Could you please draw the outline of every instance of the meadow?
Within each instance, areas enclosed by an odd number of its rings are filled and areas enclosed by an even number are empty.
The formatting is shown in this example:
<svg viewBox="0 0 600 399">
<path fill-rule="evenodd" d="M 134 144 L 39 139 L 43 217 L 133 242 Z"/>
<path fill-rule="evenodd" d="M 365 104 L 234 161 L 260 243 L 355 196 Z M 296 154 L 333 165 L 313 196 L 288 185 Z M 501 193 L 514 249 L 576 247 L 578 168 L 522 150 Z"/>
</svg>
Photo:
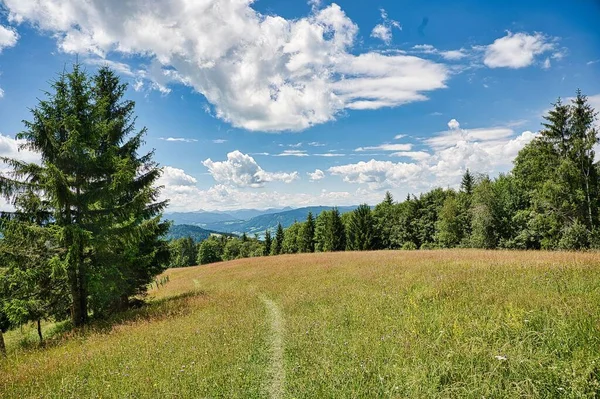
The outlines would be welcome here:
<svg viewBox="0 0 600 399">
<path fill-rule="evenodd" d="M 437 250 L 318 253 L 243 259 L 212 265 L 167 270 L 168 283 L 150 290 L 149 304 L 104 324 L 94 324 L 81 331 L 63 331 L 48 324 L 46 331 L 50 337 L 45 347 L 34 345 L 34 329 L 25 328 L 7 333 L 8 358 L 0 361 L 0 398 L 48 398 L 141 398 L 160 397 L 339 398 L 343 397 L 488 398 L 544 397 L 571 398 L 597 397 L 600 391 L 600 257 L 599 253 L 490 251 L 476 250 Z"/>
</svg>

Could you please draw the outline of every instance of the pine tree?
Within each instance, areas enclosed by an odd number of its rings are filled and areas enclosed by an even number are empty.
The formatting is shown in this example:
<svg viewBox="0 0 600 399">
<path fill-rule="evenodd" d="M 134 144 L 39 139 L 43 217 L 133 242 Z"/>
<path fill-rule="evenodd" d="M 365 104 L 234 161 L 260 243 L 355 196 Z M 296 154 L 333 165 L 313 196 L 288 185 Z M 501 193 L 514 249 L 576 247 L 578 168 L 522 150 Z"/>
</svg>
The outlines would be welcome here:
<svg viewBox="0 0 600 399">
<path fill-rule="evenodd" d="M 285 237 L 285 234 L 282 226 L 279 222 L 277 229 L 275 239 L 273 242 L 271 250 L 271 254 L 274 255 L 278 255 L 282 253 L 283 241 Z"/>
<path fill-rule="evenodd" d="M 52 86 L 53 91 L 32 110 L 33 120 L 25 123 L 26 130 L 17 137 L 26 141 L 21 148 L 39 152 L 42 160 L 40 165 L 2 158 L 12 169 L 12 176 L 0 178 L 0 192 L 15 204 L 23 192 L 32 192 L 46 203 L 51 215 L 51 224 L 57 231 L 59 254 L 56 260 L 66 272 L 70 289 L 71 315 L 74 326 L 87 323 L 90 300 L 94 305 L 95 315 L 126 302 L 128 298 L 143 292 L 148 282 L 163 269 L 168 254 L 166 244 L 160 237 L 168 230 L 168 223 L 160 221 L 160 214 L 167 202 L 156 202 L 160 191 L 154 185 L 161 172 L 152 160 L 152 152 L 139 156 L 138 152 L 146 129 L 135 132 L 134 103 L 123 99 L 126 88 L 109 68 L 102 68 L 92 79 L 76 64 L 72 72 L 63 74 Z"/>
<path fill-rule="evenodd" d="M 309 212 L 306 220 L 304 224 L 303 222 L 302 228 L 299 234 L 299 251 L 305 253 L 311 253 L 315 251 L 315 220 L 311 212 Z"/>
<path fill-rule="evenodd" d="M 346 235 L 345 228 L 338 209 L 336 208 L 328 211 L 324 211 L 317 217 L 316 224 L 315 233 L 316 249 L 321 252 L 342 251 L 346 248 Z"/>
<path fill-rule="evenodd" d="M 367 204 L 362 204 L 350 214 L 349 221 L 346 227 L 346 238 L 347 236 L 346 248 L 350 250 L 356 250 L 361 251 L 374 249 L 375 243 L 375 227 L 371 209 Z"/>
<path fill-rule="evenodd" d="M 474 184 L 474 178 L 472 174 L 470 172 L 468 167 L 463 175 L 461 183 L 461 191 L 465 193 L 469 196 L 472 195 Z"/>
<path fill-rule="evenodd" d="M 266 230 L 265 235 L 264 248 L 263 255 L 265 256 L 269 256 L 271 252 L 272 241 L 271 234 L 269 230 Z"/>
</svg>

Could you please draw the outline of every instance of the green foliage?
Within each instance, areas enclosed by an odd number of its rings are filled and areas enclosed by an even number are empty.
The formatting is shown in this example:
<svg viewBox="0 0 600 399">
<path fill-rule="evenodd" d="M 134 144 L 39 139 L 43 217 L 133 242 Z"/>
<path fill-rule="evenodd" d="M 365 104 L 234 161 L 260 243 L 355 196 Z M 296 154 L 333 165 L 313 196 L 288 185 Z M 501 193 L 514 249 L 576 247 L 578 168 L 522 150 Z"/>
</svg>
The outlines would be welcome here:
<svg viewBox="0 0 600 399">
<path fill-rule="evenodd" d="M 347 236 L 346 247 L 349 250 L 356 250 L 360 251 L 365 250 L 371 250 L 375 249 L 375 225 L 372 214 L 371 208 L 368 205 L 364 204 L 349 214 L 349 219 L 346 225 L 346 238 Z"/>
<path fill-rule="evenodd" d="M 346 245 L 346 235 L 344 225 L 340 214 L 336 207 L 333 209 L 328 211 L 324 211 L 319 214 L 316 220 L 315 235 L 315 249 L 320 252 L 343 251 Z"/>
<path fill-rule="evenodd" d="M 285 237 L 284 230 L 281 224 L 278 224 L 278 225 L 275 238 L 271 246 L 271 255 L 278 255 L 282 253 L 283 243 L 283 241 Z"/>
<path fill-rule="evenodd" d="M 197 262 L 198 264 L 203 265 L 222 261 L 224 252 L 225 244 L 225 239 L 213 236 L 203 241 L 199 244 Z"/>
<path fill-rule="evenodd" d="M 401 248 L 403 250 L 416 250 L 418 249 L 416 245 L 416 244 L 412 243 L 414 242 L 408 241 L 403 244 Z"/>
<path fill-rule="evenodd" d="M 306 221 L 302 225 L 299 232 L 299 241 L 298 239 L 299 252 L 306 253 L 311 253 L 315 251 L 315 220 L 311 211 L 307 216 Z"/>
<path fill-rule="evenodd" d="M 171 240 L 169 244 L 170 256 L 170 260 L 169 267 L 186 267 L 195 265 L 198 254 L 196 245 L 191 236 L 179 239 Z"/>
<path fill-rule="evenodd" d="M 271 234 L 269 230 L 268 229 L 265 233 L 264 247 L 263 254 L 265 256 L 266 256 L 270 255 L 271 251 L 272 243 L 272 239 Z"/>
<path fill-rule="evenodd" d="M 127 304 L 129 298 L 143 293 L 153 277 L 164 269 L 168 255 L 165 242 L 159 238 L 167 232 L 168 224 L 160 220 L 160 214 L 167 202 L 156 202 L 160 191 L 154 185 L 161 172 L 152 158 L 152 152 L 138 155 L 146 129 L 135 131 L 134 102 L 123 99 L 126 88 L 109 68 L 102 68 L 92 78 L 76 64 L 71 73 L 64 73 L 52 85 L 53 91 L 32 110 L 32 121 L 24 122 L 26 130 L 17 136 L 25 142 L 20 147 L 40 153 L 42 160 L 40 165 L 2 158 L 11 169 L 10 175 L 0 177 L 0 192 L 16 206 L 18 212 L 32 219 L 44 213 L 44 220 L 35 220 L 35 224 L 47 228 L 52 227 L 58 253 L 52 259 L 53 270 L 63 270 L 68 284 L 73 325 L 79 326 L 87 322 L 90 309 L 98 316 Z M 29 207 L 35 197 L 42 207 Z M 22 242 L 34 252 L 36 247 L 27 242 Z"/>
<path fill-rule="evenodd" d="M 448 196 L 445 201 L 443 206 L 440 211 L 437 226 L 436 242 L 443 248 L 452 248 L 459 245 L 463 239 L 464 230 L 463 229 L 463 222 L 461 219 L 461 211 L 457 200 L 455 196 Z"/>
<path fill-rule="evenodd" d="M 564 250 L 579 250 L 589 248 L 590 244 L 590 232 L 584 224 L 576 220 L 571 225 L 567 226 L 563 229 L 562 236 L 558 244 L 558 248 Z"/>
<path fill-rule="evenodd" d="M 284 238 L 282 242 L 281 253 L 286 254 L 293 254 L 299 252 L 300 240 L 300 234 L 303 224 L 297 222 L 288 227 L 284 232 Z"/>
</svg>

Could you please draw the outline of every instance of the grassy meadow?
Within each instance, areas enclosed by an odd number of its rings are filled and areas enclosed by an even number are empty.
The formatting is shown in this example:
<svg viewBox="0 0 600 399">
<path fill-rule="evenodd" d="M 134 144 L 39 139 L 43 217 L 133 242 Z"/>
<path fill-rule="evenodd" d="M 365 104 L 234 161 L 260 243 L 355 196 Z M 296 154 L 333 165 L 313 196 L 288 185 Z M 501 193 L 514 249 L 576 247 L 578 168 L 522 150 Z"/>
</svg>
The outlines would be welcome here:
<svg viewBox="0 0 600 399">
<path fill-rule="evenodd" d="M 484 398 L 548 397 L 565 398 L 597 397 L 600 393 L 600 255 L 596 253 L 484 251 L 474 250 L 440 250 L 322 253 L 244 259 L 212 265 L 168 270 L 169 283 L 152 291 L 149 305 L 130 312 L 109 324 L 95 325 L 83 332 L 55 332 L 43 349 L 32 343 L 36 333 L 29 327 L 7 333 L 8 358 L 0 361 L 0 398 L 77 398 L 90 397 L 117 398 L 268 397 L 299 398 L 386 397 L 447 398 L 451 397 Z"/>
</svg>

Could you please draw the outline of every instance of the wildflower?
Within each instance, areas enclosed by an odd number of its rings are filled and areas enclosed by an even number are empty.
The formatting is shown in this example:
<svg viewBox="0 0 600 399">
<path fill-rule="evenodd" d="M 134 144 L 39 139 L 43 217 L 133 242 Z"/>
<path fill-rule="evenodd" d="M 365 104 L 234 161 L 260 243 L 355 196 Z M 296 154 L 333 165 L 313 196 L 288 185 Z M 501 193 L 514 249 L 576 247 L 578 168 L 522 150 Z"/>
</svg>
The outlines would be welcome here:
<svg viewBox="0 0 600 399">
<path fill-rule="evenodd" d="M 496 355 L 495 358 L 500 361 L 506 361 L 507 359 L 507 357 L 505 356 L 500 355 Z"/>
</svg>

